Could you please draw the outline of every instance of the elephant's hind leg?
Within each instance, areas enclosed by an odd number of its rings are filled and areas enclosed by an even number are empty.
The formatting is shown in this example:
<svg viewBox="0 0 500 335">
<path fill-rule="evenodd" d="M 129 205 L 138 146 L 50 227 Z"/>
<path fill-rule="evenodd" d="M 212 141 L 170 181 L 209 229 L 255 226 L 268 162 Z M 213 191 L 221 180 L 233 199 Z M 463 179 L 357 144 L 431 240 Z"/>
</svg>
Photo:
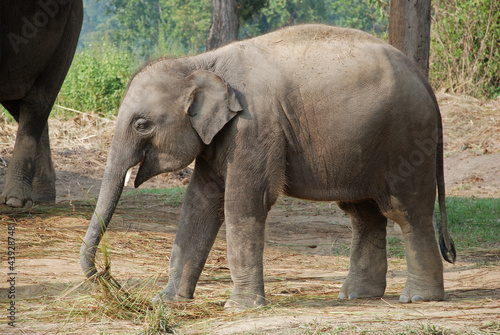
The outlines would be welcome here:
<svg viewBox="0 0 500 335">
<path fill-rule="evenodd" d="M 429 197 L 429 201 L 406 201 L 404 205 L 394 198 L 392 200 L 392 209 L 384 213 L 387 217 L 396 222 L 401 226 L 405 243 L 405 249 L 408 272 L 407 280 L 404 288 L 400 296 L 400 302 L 432 301 L 444 299 L 443 266 L 435 236 L 433 224 L 433 207 L 434 209 L 433 197 Z"/>
<path fill-rule="evenodd" d="M 353 233 L 350 260 L 350 268 L 349 273 L 340 291 L 339 296 L 340 299 L 347 299 L 379 297 L 383 296 L 386 286 L 387 259 L 386 250 L 386 234 L 387 218 L 381 213 L 377 204 L 372 199 L 356 203 L 340 202 L 338 204 L 341 209 L 350 215 L 352 224 Z"/>
</svg>

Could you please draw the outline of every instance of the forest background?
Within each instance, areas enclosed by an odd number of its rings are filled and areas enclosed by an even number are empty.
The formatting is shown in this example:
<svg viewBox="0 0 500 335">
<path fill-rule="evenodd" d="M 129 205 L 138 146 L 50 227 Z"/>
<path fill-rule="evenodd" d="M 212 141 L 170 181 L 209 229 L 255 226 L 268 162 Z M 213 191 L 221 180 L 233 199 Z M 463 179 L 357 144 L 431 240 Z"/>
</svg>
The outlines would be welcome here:
<svg viewBox="0 0 500 335">
<path fill-rule="evenodd" d="M 53 115 L 64 115 L 70 109 L 85 112 L 95 112 L 102 116 L 115 116 L 131 75 L 147 62 L 158 57 L 180 57 L 205 51 L 212 17 L 212 0 L 189 1 L 185 0 L 84 0 L 85 17 L 77 53 L 54 108 Z M 435 90 L 470 95 L 479 98 L 495 98 L 500 96 L 500 0 L 433 0 L 432 6 L 431 48 L 430 53 L 430 81 Z M 290 25 L 304 23 L 321 23 L 364 30 L 387 41 L 388 27 L 389 0 L 236 0 L 239 23 L 239 39 L 247 39 Z"/>
</svg>

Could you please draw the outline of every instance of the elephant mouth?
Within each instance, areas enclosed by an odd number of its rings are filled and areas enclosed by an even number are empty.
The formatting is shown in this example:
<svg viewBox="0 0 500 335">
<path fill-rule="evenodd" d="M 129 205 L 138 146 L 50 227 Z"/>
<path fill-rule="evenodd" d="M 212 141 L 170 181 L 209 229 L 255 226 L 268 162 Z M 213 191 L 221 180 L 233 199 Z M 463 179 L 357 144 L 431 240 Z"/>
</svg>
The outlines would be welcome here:
<svg viewBox="0 0 500 335">
<path fill-rule="evenodd" d="M 139 162 L 139 163 L 133 165 L 127 170 L 124 183 L 124 186 L 127 186 L 130 181 L 133 172 L 135 167 L 139 166 L 139 171 L 140 171 L 146 159 L 146 153 L 144 153 L 143 157 Z M 137 174 L 135 179 L 136 179 L 135 183 L 137 183 Z M 134 185 L 136 188 L 140 185 Z M 138 174 L 139 176 L 139 173 Z"/>
<path fill-rule="evenodd" d="M 149 150 L 144 152 L 143 157 L 138 164 L 139 166 L 137 174 L 135 178 L 134 185 L 135 188 L 139 187 L 143 183 L 146 181 L 162 172 L 159 166 L 158 161 L 157 152 L 154 150 Z"/>
</svg>

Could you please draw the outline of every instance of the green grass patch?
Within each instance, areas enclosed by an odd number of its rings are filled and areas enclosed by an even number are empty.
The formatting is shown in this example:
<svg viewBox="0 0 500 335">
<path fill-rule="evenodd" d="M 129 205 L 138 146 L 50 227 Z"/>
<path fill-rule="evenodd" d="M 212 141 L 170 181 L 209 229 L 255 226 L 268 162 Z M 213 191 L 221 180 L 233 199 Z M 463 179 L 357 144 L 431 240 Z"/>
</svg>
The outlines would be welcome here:
<svg viewBox="0 0 500 335">
<path fill-rule="evenodd" d="M 133 201 L 142 195 L 149 195 L 158 196 L 159 199 L 161 199 L 162 205 L 173 207 L 181 207 L 184 198 L 186 187 L 180 187 L 178 188 L 167 188 L 137 189 L 129 191 L 123 193 L 122 197 L 124 201 Z"/>
<path fill-rule="evenodd" d="M 387 251 L 388 257 L 405 258 L 405 247 L 404 242 L 401 238 L 397 237 L 394 237 L 390 236 L 392 237 L 387 237 L 388 246 L 388 250 Z"/>
<path fill-rule="evenodd" d="M 500 247 L 500 199 L 496 198 L 479 198 L 447 197 L 447 209 L 449 226 L 449 230 L 455 242 L 457 251 L 475 251 Z"/>
</svg>

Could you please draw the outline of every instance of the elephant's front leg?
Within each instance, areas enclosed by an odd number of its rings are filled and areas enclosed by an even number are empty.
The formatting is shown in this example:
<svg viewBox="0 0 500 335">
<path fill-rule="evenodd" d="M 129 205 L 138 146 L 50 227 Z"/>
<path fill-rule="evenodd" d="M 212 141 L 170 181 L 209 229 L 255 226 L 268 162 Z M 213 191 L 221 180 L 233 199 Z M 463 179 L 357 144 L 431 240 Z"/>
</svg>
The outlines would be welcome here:
<svg viewBox="0 0 500 335">
<path fill-rule="evenodd" d="M 266 179 L 261 177 L 260 181 L 253 178 L 242 179 L 238 178 L 236 183 L 228 183 L 225 195 L 225 214 L 228 261 L 234 286 L 232 295 L 225 305 L 226 308 L 250 308 L 266 305 L 264 288 L 263 265 L 263 253 L 265 241 L 265 223 L 268 212 L 277 199 L 280 179 L 279 177 Z M 266 175 L 263 171 L 260 176 Z"/>
<path fill-rule="evenodd" d="M 180 221 L 170 259 L 170 268 L 169 281 L 166 287 L 155 300 L 168 301 L 176 301 L 192 299 L 198 279 L 202 271 L 211 248 L 223 221 L 223 189 L 220 182 L 206 169 L 202 160 L 197 160 L 196 168 L 186 192 L 184 199 Z"/>
<path fill-rule="evenodd" d="M 234 203 L 228 206 L 226 201 L 226 208 L 225 212 L 226 222 L 226 230 L 228 261 L 234 286 L 233 292 L 231 297 L 225 304 L 225 308 L 249 308 L 261 306 L 266 304 L 264 289 L 263 268 L 263 260 L 264 238 L 266 213 L 241 213 L 238 212 L 242 210 Z"/>
<path fill-rule="evenodd" d="M 284 147 L 285 146 L 278 134 L 271 132 L 256 138 L 246 138 L 243 148 L 235 153 L 233 162 L 229 165 L 227 174 L 224 207 L 224 211 L 226 226 L 226 234 L 228 253 L 228 261 L 234 286 L 232 295 L 225 305 L 226 308 L 249 308 L 262 306 L 266 304 L 264 288 L 263 263 L 263 253 L 265 241 L 265 222 L 269 211 L 276 201 L 280 191 L 284 188 L 286 163 Z M 270 139 L 275 139 L 271 143 Z"/>
</svg>

